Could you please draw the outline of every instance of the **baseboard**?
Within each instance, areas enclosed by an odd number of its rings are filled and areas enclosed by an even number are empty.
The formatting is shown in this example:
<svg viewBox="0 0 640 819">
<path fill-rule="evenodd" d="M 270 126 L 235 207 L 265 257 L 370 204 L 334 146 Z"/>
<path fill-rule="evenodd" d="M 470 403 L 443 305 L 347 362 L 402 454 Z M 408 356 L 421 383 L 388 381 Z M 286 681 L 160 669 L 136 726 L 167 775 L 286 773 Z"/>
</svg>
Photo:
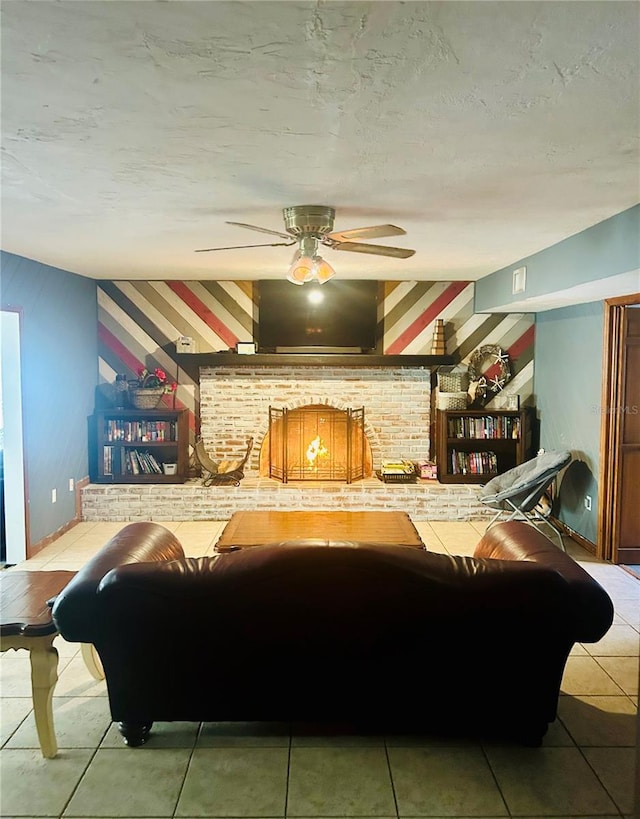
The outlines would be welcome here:
<svg viewBox="0 0 640 819">
<path fill-rule="evenodd" d="M 30 554 L 28 555 L 28 559 L 34 558 L 36 554 L 56 540 L 80 522 L 80 518 L 74 518 L 63 525 L 52 533 L 46 536 L 30 546 Z"/>
<path fill-rule="evenodd" d="M 561 521 L 553 516 L 550 516 L 549 520 L 564 534 L 569 537 L 589 552 L 595 556 L 597 552 L 597 546 L 593 543 L 569 527 Z"/>
<path fill-rule="evenodd" d="M 632 576 L 636 579 L 640 580 L 640 575 L 639 566 L 635 564 L 634 565 L 618 564 L 620 568 Z"/>
<path fill-rule="evenodd" d="M 30 544 L 28 558 L 32 558 L 40 551 L 52 543 L 81 522 L 82 518 L 82 501 L 81 490 L 91 482 L 88 476 L 75 482 L 75 507 L 74 518 L 64 524 L 55 531 L 41 539 L 34 544 Z"/>
</svg>

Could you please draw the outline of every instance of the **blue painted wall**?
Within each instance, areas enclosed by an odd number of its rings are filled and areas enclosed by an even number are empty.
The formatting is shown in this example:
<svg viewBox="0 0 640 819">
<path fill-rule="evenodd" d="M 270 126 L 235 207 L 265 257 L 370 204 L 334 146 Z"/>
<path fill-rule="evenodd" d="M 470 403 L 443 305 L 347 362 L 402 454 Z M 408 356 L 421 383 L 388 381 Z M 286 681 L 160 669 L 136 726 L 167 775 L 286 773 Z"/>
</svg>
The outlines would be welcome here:
<svg viewBox="0 0 640 819">
<path fill-rule="evenodd" d="M 536 318 L 534 391 L 540 422 L 540 445 L 546 449 L 570 449 L 576 461 L 565 471 L 559 487 L 558 505 L 554 512 L 565 524 L 591 542 L 596 543 L 597 533 L 598 482 L 603 342 L 603 304 L 598 302 L 539 313 Z M 591 512 L 584 507 L 584 498 L 588 494 L 592 499 Z"/>
<path fill-rule="evenodd" d="M 88 449 L 87 418 L 93 411 L 95 388 L 98 380 L 97 319 L 97 290 L 96 281 L 11 254 L 0 252 L 0 284 L 3 309 L 18 308 L 21 313 L 21 360 L 23 395 L 23 417 L 29 505 L 29 531 L 31 543 L 35 543 L 75 518 L 75 492 L 69 492 L 69 477 L 77 481 L 88 476 Z M 51 503 L 51 491 L 57 489 L 57 503 Z"/>
<path fill-rule="evenodd" d="M 496 307 L 522 301 L 522 299 L 547 295 L 582 284 L 637 270 L 640 266 L 640 204 L 631 208 L 535 254 L 522 259 L 477 281 L 475 293 L 475 312 L 489 312 Z M 512 271 L 524 264 L 527 268 L 525 293 L 512 295 Z M 637 283 L 640 289 L 640 276 Z"/>
</svg>

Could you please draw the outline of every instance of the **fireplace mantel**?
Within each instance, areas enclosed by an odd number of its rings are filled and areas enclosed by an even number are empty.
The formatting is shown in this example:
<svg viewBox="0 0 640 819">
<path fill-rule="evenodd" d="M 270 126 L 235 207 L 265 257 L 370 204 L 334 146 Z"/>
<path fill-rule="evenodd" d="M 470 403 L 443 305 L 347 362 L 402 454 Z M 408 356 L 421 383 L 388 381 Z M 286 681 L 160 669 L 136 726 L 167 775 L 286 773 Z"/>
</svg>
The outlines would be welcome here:
<svg viewBox="0 0 640 819">
<path fill-rule="evenodd" d="M 243 355 L 232 352 L 211 353 L 177 354 L 176 361 L 181 368 L 197 381 L 200 367 L 249 367 L 262 366 L 341 367 L 419 367 L 432 368 L 455 363 L 452 355 L 388 355 L 366 354 L 331 354 L 283 353 Z"/>
</svg>

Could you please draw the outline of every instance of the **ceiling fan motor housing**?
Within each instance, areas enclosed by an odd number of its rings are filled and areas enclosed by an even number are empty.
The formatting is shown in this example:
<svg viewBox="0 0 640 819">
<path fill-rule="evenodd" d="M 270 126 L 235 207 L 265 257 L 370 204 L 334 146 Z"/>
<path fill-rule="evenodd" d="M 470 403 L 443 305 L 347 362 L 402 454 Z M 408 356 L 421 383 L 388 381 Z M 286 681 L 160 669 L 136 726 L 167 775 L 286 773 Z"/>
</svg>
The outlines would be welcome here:
<svg viewBox="0 0 640 819">
<path fill-rule="evenodd" d="M 329 206 L 313 205 L 287 207 L 283 209 L 283 216 L 287 232 L 296 237 L 308 235 L 321 237 L 333 230 L 335 214 L 335 209 Z"/>
</svg>

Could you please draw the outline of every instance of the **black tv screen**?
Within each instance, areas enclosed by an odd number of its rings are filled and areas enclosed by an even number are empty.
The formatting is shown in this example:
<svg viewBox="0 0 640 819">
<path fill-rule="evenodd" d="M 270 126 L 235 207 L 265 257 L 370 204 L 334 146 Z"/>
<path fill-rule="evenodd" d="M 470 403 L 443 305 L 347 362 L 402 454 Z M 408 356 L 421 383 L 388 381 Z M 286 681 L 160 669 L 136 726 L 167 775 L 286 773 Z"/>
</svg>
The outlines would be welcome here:
<svg viewBox="0 0 640 819">
<path fill-rule="evenodd" d="M 368 351 L 376 349 L 377 335 L 378 281 L 332 280 L 321 285 L 310 283 L 299 286 L 285 280 L 264 280 L 258 282 L 258 325 L 257 330 L 258 348 L 260 352 L 280 352 L 347 351 Z"/>
</svg>

